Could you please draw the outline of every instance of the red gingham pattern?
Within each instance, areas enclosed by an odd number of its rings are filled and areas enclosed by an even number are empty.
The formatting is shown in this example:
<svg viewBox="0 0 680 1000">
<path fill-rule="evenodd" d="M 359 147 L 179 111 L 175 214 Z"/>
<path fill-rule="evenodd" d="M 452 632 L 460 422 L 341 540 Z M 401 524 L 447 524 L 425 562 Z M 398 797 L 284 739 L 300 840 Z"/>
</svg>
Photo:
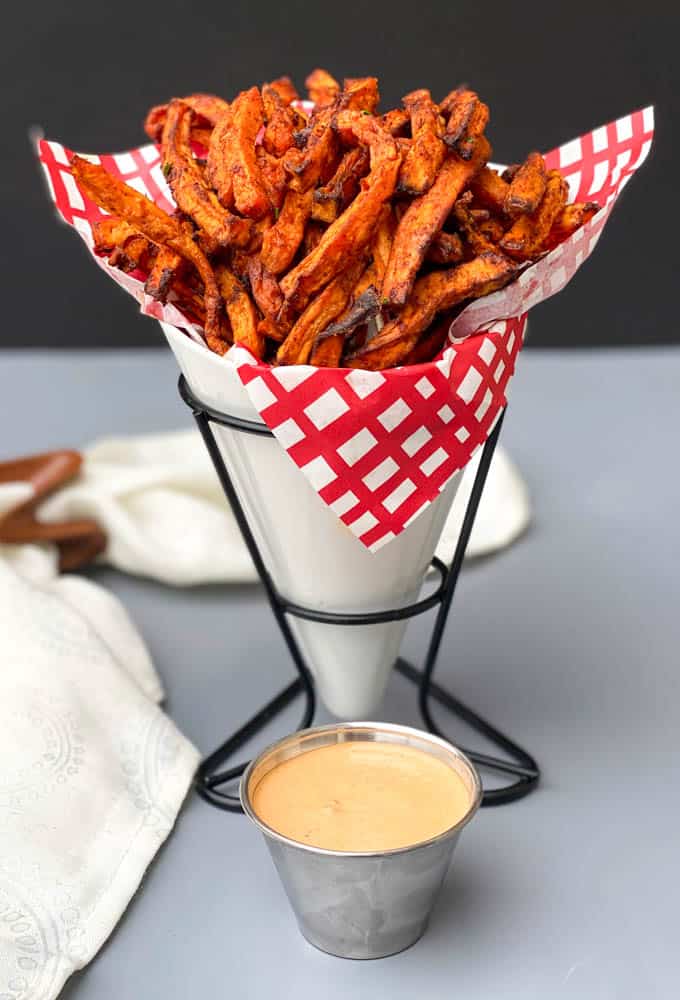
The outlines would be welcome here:
<svg viewBox="0 0 680 1000">
<path fill-rule="evenodd" d="M 572 237 L 525 271 L 509 287 L 469 305 L 452 324 L 449 345 L 436 362 L 379 372 L 297 366 L 272 368 L 259 362 L 237 345 L 215 364 L 235 364 L 252 403 L 320 497 L 367 547 L 374 552 L 402 531 L 432 501 L 486 440 L 506 401 L 506 392 L 523 339 L 528 309 L 562 289 L 593 250 L 618 195 L 649 152 L 653 135 L 653 109 L 648 107 L 572 141 L 546 155 L 549 168 L 559 168 L 569 185 L 571 200 L 593 200 L 602 206 L 600 212 Z M 54 202 L 65 221 L 74 226 L 92 250 L 90 223 L 105 214 L 80 191 L 69 169 L 70 152 L 55 142 L 40 140 L 38 152 Z M 169 211 L 173 206 L 156 147 L 148 145 L 126 153 L 91 158 Z M 143 312 L 184 329 L 193 338 L 201 341 L 200 331 L 171 305 L 162 306 L 145 295 L 142 275 L 124 274 L 99 257 L 96 262 L 137 299 Z"/>
</svg>

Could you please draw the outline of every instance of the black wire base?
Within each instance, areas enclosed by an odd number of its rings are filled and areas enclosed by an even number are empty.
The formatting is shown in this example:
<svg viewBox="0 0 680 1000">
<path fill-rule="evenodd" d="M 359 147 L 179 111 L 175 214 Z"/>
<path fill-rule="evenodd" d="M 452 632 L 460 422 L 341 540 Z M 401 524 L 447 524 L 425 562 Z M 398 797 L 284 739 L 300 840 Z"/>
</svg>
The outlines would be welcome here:
<svg viewBox="0 0 680 1000">
<path fill-rule="evenodd" d="M 209 803 L 221 809 L 242 812 L 239 797 L 223 789 L 241 776 L 249 760 L 221 770 L 241 747 L 287 707 L 299 694 L 304 693 L 305 707 L 298 729 L 307 728 L 313 721 L 316 705 L 314 682 L 290 626 L 287 615 L 313 621 L 350 627 L 408 619 L 439 606 L 423 668 L 419 670 L 401 658 L 394 665 L 400 674 L 418 687 L 418 704 L 424 724 L 429 731 L 459 745 L 458 741 L 440 729 L 431 714 L 430 701 L 434 700 L 455 718 L 465 723 L 504 753 L 504 758 L 469 750 L 463 750 L 477 766 L 513 778 L 508 784 L 484 791 L 482 805 L 496 805 L 516 800 L 528 794 L 538 784 L 540 773 L 537 763 L 524 749 L 434 681 L 433 673 L 458 579 L 493 454 L 500 434 L 504 413 L 498 419 L 484 446 L 454 555 L 450 567 L 435 557 L 431 566 L 439 573 L 440 583 L 430 595 L 408 606 L 383 611 L 352 614 L 325 612 L 295 604 L 279 593 L 264 563 L 210 425 L 215 423 L 240 432 L 262 435 L 272 435 L 267 425 L 236 417 L 214 410 L 195 397 L 182 376 L 179 381 L 180 396 L 191 409 L 255 566 L 264 586 L 274 615 L 285 640 L 298 674 L 295 679 L 233 734 L 201 763 L 195 781 L 197 791 Z"/>
</svg>

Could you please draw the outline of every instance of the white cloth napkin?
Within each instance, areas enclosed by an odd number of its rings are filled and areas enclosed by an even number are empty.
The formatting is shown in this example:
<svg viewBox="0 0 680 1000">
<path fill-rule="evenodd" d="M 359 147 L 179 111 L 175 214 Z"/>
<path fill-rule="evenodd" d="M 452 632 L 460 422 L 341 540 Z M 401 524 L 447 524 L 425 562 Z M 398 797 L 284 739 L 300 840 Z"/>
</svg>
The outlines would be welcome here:
<svg viewBox="0 0 680 1000">
<path fill-rule="evenodd" d="M 118 600 L 94 584 L 78 577 L 57 577 L 53 551 L 26 545 L 0 547 L 0 998 L 50 1000 L 57 996 L 67 978 L 94 956 L 113 929 L 138 886 L 147 867 L 172 828 L 198 762 L 197 752 L 156 705 L 163 691 L 142 641 Z"/>
<path fill-rule="evenodd" d="M 256 580 L 256 573 L 226 501 L 207 452 L 196 431 L 189 431 L 102 440 L 85 449 L 83 470 L 77 481 L 63 488 L 39 507 L 40 520 L 57 521 L 81 517 L 93 517 L 107 532 L 109 543 L 103 560 L 115 567 L 177 586 L 215 582 L 247 582 Z M 468 549 L 468 557 L 484 555 L 508 545 L 524 531 L 531 517 L 526 485 L 505 452 L 499 448 L 495 454 Z M 478 457 L 468 466 L 436 554 L 446 561 L 451 559 L 477 466 Z"/>
</svg>

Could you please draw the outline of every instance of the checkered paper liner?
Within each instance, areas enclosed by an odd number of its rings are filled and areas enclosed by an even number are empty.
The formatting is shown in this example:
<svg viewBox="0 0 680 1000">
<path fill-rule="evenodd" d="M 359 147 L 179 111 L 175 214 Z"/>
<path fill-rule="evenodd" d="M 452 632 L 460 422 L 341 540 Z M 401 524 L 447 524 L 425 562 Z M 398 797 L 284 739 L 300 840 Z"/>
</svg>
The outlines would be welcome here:
<svg viewBox="0 0 680 1000">
<path fill-rule="evenodd" d="M 235 345 L 223 358 L 213 355 L 215 365 L 234 365 L 253 405 L 316 492 L 364 545 L 374 552 L 401 532 L 438 496 L 452 476 L 466 464 L 488 436 L 506 402 L 506 392 L 523 340 L 528 309 L 562 290 L 594 248 L 620 192 L 648 154 L 654 132 L 653 109 L 649 106 L 601 127 L 546 154 L 547 166 L 560 169 L 570 188 L 570 201 L 597 201 L 601 210 L 571 237 L 525 271 L 507 288 L 469 304 L 450 326 L 450 343 L 435 362 L 377 372 L 304 366 L 272 367 L 257 361 L 246 349 Z M 124 274 L 93 253 L 90 224 L 104 214 L 79 188 L 69 168 L 70 151 L 54 141 L 39 140 L 38 153 L 54 203 L 64 220 L 78 230 L 100 267 L 137 299 L 142 312 L 182 329 L 202 344 L 201 332 L 171 304 L 162 305 L 145 294 L 143 274 Z M 125 153 L 88 157 L 171 212 L 174 206 L 155 145 L 147 145 Z"/>
</svg>

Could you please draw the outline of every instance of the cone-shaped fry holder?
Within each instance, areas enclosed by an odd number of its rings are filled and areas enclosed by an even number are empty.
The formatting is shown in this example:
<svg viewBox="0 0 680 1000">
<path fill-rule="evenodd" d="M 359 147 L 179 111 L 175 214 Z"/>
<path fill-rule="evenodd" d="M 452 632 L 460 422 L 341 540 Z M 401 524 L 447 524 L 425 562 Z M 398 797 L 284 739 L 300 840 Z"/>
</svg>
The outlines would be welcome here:
<svg viewBox="0 0 680 1000">
<path fill-rule="evenodd" d="M 482 717 L 433 681 L 433 674 L 448 615 L 489 468 L 501 429 L 504 413 L 500 415 L 484 447 L 450 568 L 434 556 L 431 567 L 439 574 L 439 582 L 433 593 L 410 604 L 387 610 L 347 613 L 317 609 L 292 602 L 279 592 L 265 563 L 215 435 L 213 425 L 248 435 L 272 435 L 266 424 L 220 411 L 206 404 L 192 392 L 183 375 L 179 381 L 180 396 L 191 409 L 252 559 L 266 591 L 269 602 L 299 676 L 243 725 L 201 763 L 196 778 L 197 791 L 206 801 L 224 810 L 243 812 L 238 796 L 225 792 L 222 787 L 238 779 L 248 765 L 248 761 L 220 770 L 236 751 L 302 693 L 306 702 L 299 729 L 307 728 L 312 722 L 316 705 L 315 683 L 289 618 L 338 627 L 376 626 L 404 621 L 439 606 L 423 667 L 420 671 L 402 659 L 396 659 L 395 668 L 418 688 L 420 711 L 427 730 L 449 740 L 433 719 L 429 699 L 434 699 L 456 718 L 463 721 L 506 754 L 506 759 L 468 750 L 464 751 L 478 766 L 514 778 L 505 786 L 485 790 L 482 805 L 502 804 L 523 797 L 536 787 L 540 774 L 537 763 L 526 751 Z"/>
</svg>

